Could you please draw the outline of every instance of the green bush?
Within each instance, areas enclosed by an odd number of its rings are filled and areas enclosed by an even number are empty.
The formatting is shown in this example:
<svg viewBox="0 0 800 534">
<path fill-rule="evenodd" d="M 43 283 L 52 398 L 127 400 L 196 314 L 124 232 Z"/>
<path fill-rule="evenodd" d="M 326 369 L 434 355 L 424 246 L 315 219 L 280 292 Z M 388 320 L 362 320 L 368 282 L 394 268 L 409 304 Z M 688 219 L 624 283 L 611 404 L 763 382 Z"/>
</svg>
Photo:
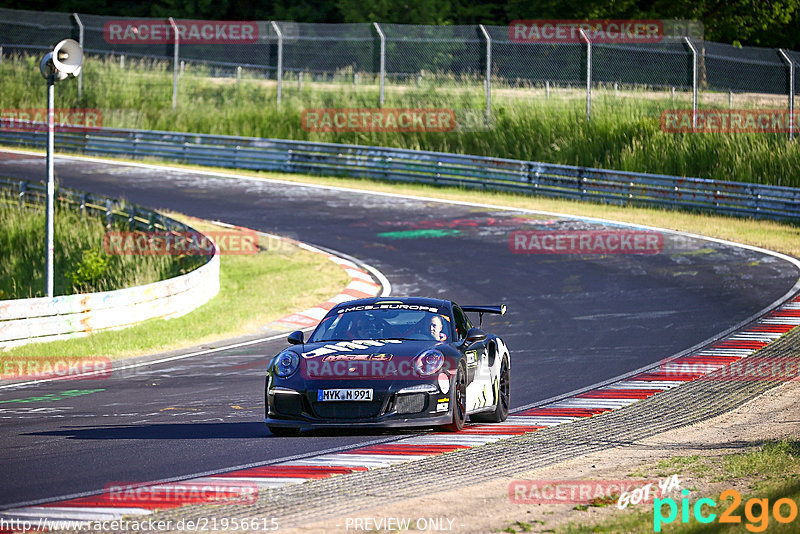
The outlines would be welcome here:
<svg viewBox="0 0 800 534">
<path fill-rule="evenodd" d="M 82 251 L 80 260 L 75 267 L 75 268 L 67 273 L 67 277 L 71 279 L 76 292 L 90 292 L 97 291 L 96 287 L 98 282 L 105 276 L 109 266 L 109 258 L 100 250 L 96 248 L 88 249 Z"/>
</svg>

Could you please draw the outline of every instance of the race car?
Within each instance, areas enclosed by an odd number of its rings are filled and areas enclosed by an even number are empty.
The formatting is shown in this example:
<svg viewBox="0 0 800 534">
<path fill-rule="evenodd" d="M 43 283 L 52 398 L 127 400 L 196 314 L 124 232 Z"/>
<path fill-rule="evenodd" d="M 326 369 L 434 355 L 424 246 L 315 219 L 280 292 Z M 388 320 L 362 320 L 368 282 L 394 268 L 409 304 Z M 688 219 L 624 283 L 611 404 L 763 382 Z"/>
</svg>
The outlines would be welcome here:
<svg viewBox="0 0 800 534">
<path fill-rule="evenodd" d="M 301 330 L 288 335 L 289 347 L 275 356 L 269 364 L 265 385 L 265 422 L 272 434 L 281 436 L 296 435 L 304 428 L 325 427 L 440 427 L 449 431 L 460 431 L 466 421 L 501 422 L 508 416 L 510 396 L 510 353 L 502 339 L 473 325 L 466 313 L 478 313 L 481 325 L 484 313 L 504 315 L 506 306 L 459 306 L 452 301 L 426 298 L 377 298 L 348 301 L 332 307 L 306 341 Z"/>
</svg>

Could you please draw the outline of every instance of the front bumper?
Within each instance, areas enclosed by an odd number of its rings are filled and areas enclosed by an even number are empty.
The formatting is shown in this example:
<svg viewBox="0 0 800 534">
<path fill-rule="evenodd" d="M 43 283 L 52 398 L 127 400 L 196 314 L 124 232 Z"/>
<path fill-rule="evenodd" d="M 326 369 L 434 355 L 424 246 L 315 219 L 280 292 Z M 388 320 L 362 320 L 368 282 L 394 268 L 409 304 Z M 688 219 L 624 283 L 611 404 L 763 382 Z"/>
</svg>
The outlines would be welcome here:
<svg viewBox="0 0 800 534">
<path fill-rule="evenodd" d="M 378 428 L 401 427 L 429 427 L 452 423 L 452 404 L 449 394 L 442 394 L 433 384 L 398 384 L 379 389 L 373 384 L 366 386 L 373 388 L 373 401 L 317 401 L 319 389 L 342 388 L 342 383 L 333 384 L 315 384 L 316 389 L 299 390 L 278 386 L 268 387 L 265 392 L 265 423 L 270 426 L 299 428 L 374 427 Z M 345 387 L 366 387 L 364 384 L 354 385 L 349 384 Z"/>
</svg>

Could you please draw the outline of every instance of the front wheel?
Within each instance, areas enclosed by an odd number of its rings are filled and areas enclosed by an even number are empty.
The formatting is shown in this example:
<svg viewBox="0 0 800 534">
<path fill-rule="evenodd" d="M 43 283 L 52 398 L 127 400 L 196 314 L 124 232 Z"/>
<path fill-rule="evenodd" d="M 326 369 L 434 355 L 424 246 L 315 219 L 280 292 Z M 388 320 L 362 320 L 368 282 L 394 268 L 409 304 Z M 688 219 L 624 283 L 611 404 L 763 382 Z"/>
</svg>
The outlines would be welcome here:
<svg viewBox="0 0 800 534">
<path fill-rule="evenodd" d="M 502 422 L 506 420 L 509 412 L 510 400 L 510 367 L 507 358 L 503 358 L 497 384 L 496 407 L 494 411 L 470 416 L 470 420 L 475 422 L 498 423 Z"/>
<path fill-rule="evenodd" d="M 466 380 L 466 370 L 462 361 L 458 367 L 452 391 L 453 401 L 453 420 L 450 424 L 443 426 L 444 430 L 452 432 L 459 432 L 463 427 L 466 421 L 467 416 L 466 401 L 466 391 L 467 387 Z"/>
</svg>

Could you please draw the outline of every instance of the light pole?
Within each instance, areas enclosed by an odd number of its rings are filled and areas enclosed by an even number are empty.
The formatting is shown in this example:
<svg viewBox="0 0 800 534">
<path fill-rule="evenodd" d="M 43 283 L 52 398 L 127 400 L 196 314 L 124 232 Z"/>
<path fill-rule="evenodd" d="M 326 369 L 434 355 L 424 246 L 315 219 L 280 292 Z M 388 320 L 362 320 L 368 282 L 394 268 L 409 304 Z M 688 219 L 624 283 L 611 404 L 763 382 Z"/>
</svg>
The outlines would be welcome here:
<svg viewBox="0 0 800 534">
<path fill-rule="evenodd" d="M 54 171 L 53 167 L 54 147 L 54 86 L 56 82 L 67 78 L 70 74 L 77 77 L 80 73 L 83 57 L 82 49 L 79 43 L 71 39 L 65 39 L 58 43 L 52 51 L 44 56 L 40 63 L 40 72 L 47 82 L 48 105 L 47 122 L 47 190 L 46 213 L 46 253 L 45 292 L 48 299 L 53 297 L 54 220 Z"/>
</svg>

